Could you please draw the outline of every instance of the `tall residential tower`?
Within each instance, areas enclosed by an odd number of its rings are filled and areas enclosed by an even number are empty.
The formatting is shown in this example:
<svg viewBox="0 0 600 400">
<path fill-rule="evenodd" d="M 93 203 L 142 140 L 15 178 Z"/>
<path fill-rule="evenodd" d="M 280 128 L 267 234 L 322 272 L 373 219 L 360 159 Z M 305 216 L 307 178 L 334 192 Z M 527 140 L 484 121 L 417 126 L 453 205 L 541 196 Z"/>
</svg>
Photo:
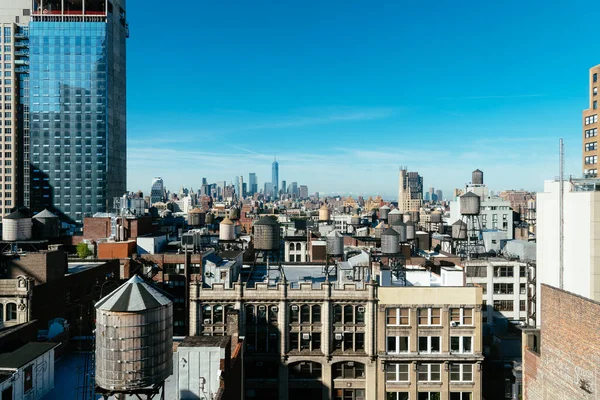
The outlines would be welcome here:
<svg viewBox="0 0 600 400">
<path fill-rule="evenodd" d="M 407 167 L 401 167 L 399 173 L 399 186 L 398 207 L 401 212 L 414 211 L 420 210 L 422 204 L 423 194 L 423 178 L 416 172 L 407 172 Z"/>
<path fill-rule="evenodd" d="M 279 188 L 279 172 L 278 163 L 275 158 L 275 160 L 272 164 L 272 185 L 273 185 L 272 189 L 273 197 L 274 199 L 278 198 Z"/>
<path fill-rule="evenodd" d="M 583 143 L 582 148 L 583 152 L 582 159 L 584 177 L 588 177 L 593 178 L 597 177 L 598 161 L 598 157 L 600 153 L 598 146 L 598 129 L 600 125 L 598 122 L 598 109 L 599 99 L 598 90 L 600 75 L 600 65 L 590 68 L 589 77 L 589 108 L 583 111 Z"/>
<path fill-rule="evenodd" d="M 109 210 L 112 199 L 122 195 L 126 190 L 126 40 L 128 33 L 124 0 L 90 0 L 75 2 L 52 0 L 33 0 L 28 32 L 29 46 L 29 95 L 23 106 L 29 109 L 29 133 L 25 129 L 24 143 L 30 143 L 30 165 L 24 164 L 24 170 L 31 169 L 30 206 L 34 212 L 49 208 L 65 219 L 78 224 L 82 223 L 84 217 Z"/>
</svg>

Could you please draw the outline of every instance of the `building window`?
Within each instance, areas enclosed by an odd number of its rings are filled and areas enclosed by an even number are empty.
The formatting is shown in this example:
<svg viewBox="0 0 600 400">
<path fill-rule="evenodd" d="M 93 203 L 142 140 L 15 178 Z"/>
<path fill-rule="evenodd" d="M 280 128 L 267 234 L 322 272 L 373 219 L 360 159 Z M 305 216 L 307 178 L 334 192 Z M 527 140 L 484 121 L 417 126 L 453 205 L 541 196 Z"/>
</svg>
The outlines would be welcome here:
<svg viewBox="0 0 600 400">
<path fill-rule="evenodd" d="M 512 294 L 514 293 L 513 288 L 513 284 L 511 283 L 494 283 L 494 294 Z"/>
<path fill-rule="evenodd" d="M 593 115 L 585 117 L 585 125 L 589 125 L 595 123 L 597 123 L 598 119 L 597 113 Z"/>
<path fill-rule="evenodd" d="M 473 308 L 450 308 L 450 317 L 451 325 L 473 325 Z"/>
<path fill-rule="evenodd" d="M 597 150 L 597 142 L 592 142 L 588 143 L 585 143 L 585 151 L 590 151 Z"/>
<path fill-rule="evenodd" d="M 361 363 L 357 362 L 347 361 L 349 362 L 341 362 L 334 364 L 333 369 L 333 379 L 366 379 L 365 369 L 365 365 Z"/>
<path fill-rule="evenodd" d="M 405 326 L 409 325 L 409 308 L 387 308 L 386 311 L 386 324 L 389 326 Z"/>
<path fill-rule="evenodd" d="M 294 304 L 290 306 L 290 323 L 305 323 L 309 324 L 316 323 L 321 323 L 321 306 L 316 304 L 312 305 L 304 304 L 302 305 L 298 304 Z"/>
<path fill-rule="evenodd" d="M 526 285 L 525 283 L 521 283 L 520 286 L 520 294 L 522 294 L 522 295 L 526 294 Z"/>
<path fill-rule="evenodd" d="M 514 275 L 514 271 L 512 266 L 498 266 L 494 267 L 494 276 L 497 277 L 513 277 Z"/>
<path fill-rule="evenodd" d="M 585 130 L 585 138 L 596 137 L 597 135 L 597 128 L 595 128 L 591 129 Z"/>
<path fill-rule="evenodd" d="M 440 400 L 441 398 L 440 392 L 420 392 L 419 391 L 417 400 Z"/>
<path fill-rule="evenodd" d="M 441 364 L 420 364 L 418 367 L 418 381 L 423 382 L 437 382 L 441 381 Z"/>
<path fill-rule="evenodd" d="M 226 310 L 233 309 L 233 305 L 211 304 L 206 304 L 202 306 L 202 313 L 203 325 L 221 324 L 225 324 L 225 320 Z"/>
<path fill-rule="evenodd" d="M 418 325 L 441 325 L 441 308 L 420 308 L 416 311 L 418 311 Z"/>
<path fill-rule="evenodd" d="M 473 353 L 472 342 L 473 338 L 470 336 L 451 336 L 450 341 L 450 347 L 451 353 L 464 354 L 469 354 Z"/>
<path fill-rule="evenodd" d="M 524 300 L 520 300 L 520 311 L 526 311 L 526 301 Z"/>
<path fill-rule="evenodd" d="M 594 73 L 593 76 L 593 81 L 594 83 L 597 82 L 597 73 Z"/>
<path fill-rule="evenodd" d="M 429 354 L 430 353 L 439 353 L 441 350 L 441 337 L 437 336 L 419 336 L 418 341 L 418 349 L 419 353 Z"/>
<path fill-rule="evenodd" d="M 494 310 L 497 311 L 513 311 L 514 307 L 513 300 L 494 300 Z"/>
<path fill-rule="evenodd" d="M 472 394 L 471 392 L 451 392 L 450 395 L 450 400 L 471 400 L 473 399 Z"/>
<path fill-rule="evenodd" d="M 386 363 L 386 382 L 409 382 L 410 378 L 410 364 L 396 363 Z"/>
<path fill-rule="evenodd" d="M 386 395 L 386 400 L 409 400 L 409 396 L 408 392 L 387 392 Z"/>
<path fill-rule="evenodd" d="M 473 364 L 459 364 L 453 363 L 450 367 L 450 382 L 473 382 Z"/>
<path fill-rule="evenodd" d="M 586 156 L 585 159 L 585 163 L 586 165 L 593 164 L 597 164 L 597 157 L 599 156 Z"/>
<path fill-rule="evenodd" d="M 320 379 L 322 376 L 322 365 L 319 363 L 306 361 L 294 363 L 289 366 L 289 379 Z"/>
<path fill-rule="evenodd" d="M 409 336 L 387 336 L 387 354 L 409 353 Z"/>
<path fill-rule="evenodd" d="M 365 389 L 336 389 L 335 392 L 334 400 L 365 400 Z"/>
<path fill-rule="evenodd" d="M 592 107 L 595 111 L 597 108 L 597 102 L 595 99 L 593 102 L 593 107 Z"/>
<path fill-rule="evenodd" d="M 467 277 L 487 277 L 487 266 L 467 266 Z"/>
<path fill-rule="evenodd" d="M 290 342 L 290 352 L 295 350 L 300 351 L 313 351 L 321 349 L 321 332 L 289 332 Z"/>
<path fill-rule="evenodd" d="M 8 303 L 6 306 L 6 321 L 12 321 L 17 319 L 17 305 L 14 303 Z"/>
<path fill-rule="evenodd" d="M 365 305 L 347 305 L 335 304 L 333 308 L 334 310 L 334 323 L 351 324 L 364 324 L 365 320 Z"/>
</svg>

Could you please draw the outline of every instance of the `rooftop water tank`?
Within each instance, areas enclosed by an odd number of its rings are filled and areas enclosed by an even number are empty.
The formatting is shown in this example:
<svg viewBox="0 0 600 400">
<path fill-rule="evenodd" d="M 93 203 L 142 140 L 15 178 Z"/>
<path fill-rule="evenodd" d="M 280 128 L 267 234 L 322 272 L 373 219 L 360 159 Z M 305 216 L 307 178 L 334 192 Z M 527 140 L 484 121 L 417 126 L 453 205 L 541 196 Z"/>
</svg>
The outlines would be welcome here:
<svg viewBox="0 0 600 400">
<path fill-rule="evenodd" d="M 254 224 L 254 246 L 255 250 L 277 250 L 280 246 L 280 228 L 278 222 L 271 218 L 266 216 L 263 217 Z"/>
<path fill-rule="evenodd" d="M 442 213 L 438 210 L 434 210 L 430 215 L 430 222 L 433 223 L 441 223 L 442 221 Z"/>
<path fill-rule="evenodd" d="M 330 219 L 330 212 L 327 206 L 326 205 L 322 205 L 319 210 L 319 221 L 329 221 Z"/>
<path fill-rule="evenodd" d="M 398 210 L 400 209 L 394 209 L 388 213 L 388 224 L 391 225 L 397 220 L 403 220 L 403 214 Z"/>
<path fill-rule="evenodd" d="M 206 224 L 212 225 L 213 224 L 215 219 L 214 214 L 210 213 L 208 213 L 205 218 Z"/>
<path fill-rule="evenodd" d="M 332 230 L 326 237 L 326 249 L 327 255 L 336 256 L 340 256 L 344 254 L 344 238 L 338 230 Z"/>
<path fill-rule="evenodd" d="M 382 220 L 386 220 L 387 222 L 389 211 L 390 213 L 390 208 L 387 206 L 385 205 L 379 208 L 379 219 Z"/>
<path fill-rule="evenodd" d="M 96 365 L 95 380 L 97 385 L 108 390 L 136 390 L 164 382 L 173 372 L 173 306 L 171 300 L 160 291 L 144 282 L 139 276 L 135 276 L 96 303 L 96 344 L 95 355 Z"/>
<path fill-rule="evenodd" d="M 37 238 L 44 239 L 55 238 L 59 236 L 60 224 L 58 216 L 54 214 L 46 209 L 43 210 L 43 211 L 37 214 L 32 218 L 33 222 L 33 227 Z"/>
<path fill-rule="evenodd" d="M 386 228 L 386 224 L 382 222 L 380 222 L 374 229 L 374 234 L 376 238 L 380 238 L 381 236 L 381 235 Z"/>
<path fill-rule="evenodd" d="M 199 208 L 194 208 L 188 212 L 188 224 L 189 226 L 198 227 L 204 225 L 205 215 L 205 213 Z"/>
<path fill-rule="evenodd" d="M 483 185 L 483 173 L 481 170 L 477 169 L 476 170 L 472 172 L 472 184 Z"/>
<path fill-rule="evenodd" d="M 406 238 L 408 241 L 413 240 L 415 239 L 416 235 L 415 223 L 413 221 L 409 221 L 407 222 L 406 223 Z"/>
<path fill-rule="evenodd" d="M 381 235 L 381 245 L 382 253 L 387 254 L 396 254 L 400 252 L 400 246 L 399 235 L 393 228 L 387 228 Z"/>
<path fill-rule="evenodd" d="M 235 226 L 233 222 L 228 218 L 224 218 L 226 219 L 222 220 L 219 226 L 219 240 L 226 241 L 231 241 L 235 240 Z"/>
<path fill-rule="evenodd" d="M 478 215 L 480 212 L 480 197 L 472 192 L 467 192 L 459 197 L 460 205 L 460 211 L 462 215 Z"/>
<path fill-rule="evenodd" d="M 400 243 L 405 243 L 407 240 L 407 225 L 403 222 L 400 220 L 396 220 L 392 226 L 391 226 L 393 230 L 395 230 L 398 234 Z"/>
<path fill-rule="evenodd" d="M 21 241 L 30 240 L 32 237 L 32 220 L 24 210 L 17 210 L 2 219 L 2 238 L 6 241 Z"/>
<path fill-rule="evenodd" d="M 460 220 L 457 220 L 456 222 L 452 224 L 451 229 L 451 233 L 452 239 L 459 240 L 466 240 L 467 238 L 467 224 Z"/>
</svg>

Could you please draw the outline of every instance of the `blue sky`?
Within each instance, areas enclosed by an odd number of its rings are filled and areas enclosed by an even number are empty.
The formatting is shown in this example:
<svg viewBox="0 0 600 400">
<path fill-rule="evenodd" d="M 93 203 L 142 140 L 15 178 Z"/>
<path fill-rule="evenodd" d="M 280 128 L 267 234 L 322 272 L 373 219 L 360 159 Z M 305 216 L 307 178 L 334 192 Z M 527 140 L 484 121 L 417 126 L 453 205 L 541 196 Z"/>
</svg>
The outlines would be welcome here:
<svg viewBox="0 0 600 400">
<path fill-rule="evenodd" d="M 395 200 L 398 188 L 398 166 L 404 165 L 423 174 L 425 187 L 441 188 L 446 193 L 469 182 L 472 169 L 482 169 L 491 190 L 518 189 L 542 190 L 543 180 L 553 178 L 558 172 L 558 138 L 565 138 L 567 174 L 581 175 L 581 111 L 588 106 L 588 68 L 600 63 L 600 42 L 596 33 L 600 10 L 595 1 L 370 1 L 204 1 L 176 6 L 157 0 L 127 2 L 131 36 L 128 40 L 128 189 L 148 191 L 153 176 L 162 176 L 168 188 L 199 187 L 203 176 L 212 181 L 232 179 L 256 171 L 260 186 L 269 179 L 274 154 L 280 163 L 280 179 L 307 184 L 310 192 L 330 193 L 377 194 Z"/>
</svg>

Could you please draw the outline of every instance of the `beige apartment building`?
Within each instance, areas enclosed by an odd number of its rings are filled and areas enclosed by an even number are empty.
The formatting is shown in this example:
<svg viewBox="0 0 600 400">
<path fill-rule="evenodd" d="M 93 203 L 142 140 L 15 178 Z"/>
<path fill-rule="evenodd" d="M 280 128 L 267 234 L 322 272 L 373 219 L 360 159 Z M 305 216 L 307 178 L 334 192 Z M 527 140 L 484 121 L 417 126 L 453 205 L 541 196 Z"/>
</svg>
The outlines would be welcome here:
<svg viewBox="0 0 600 400">
<path fill-rule="evenodd" d="M 396 400 L 468 400 L 481 399 L 481 365 L 482 361 L 481 310 L 482 297 L 481 289 L 472 287 L 378 287 L 377 348 L 378 362 L 377 399 Z"/>
<path fill-rule="evenodd" d="M 326 279 L 321 265 L 291 265 L 282 267 L 282 272 L 256 267 L 249 278 L 231 285 L 219 284 L 206 285 L 200 280 L 192 283 L 190 289 L 190 335 L 223 335 L 228 333 L 226 314 L 229 309 L 240 310 L 240 335 L 245 337 L 245 367 L 244 398 L 249 399 L 373 400 L 377 399 L 481 400 L 481 289 L 473 287 L 394 287 L 380 286 L 363 270 L 354 270 L 350 284 L 347 273 L 339 273 Z"/>
<path fill-rule="evenodd" d="M 598 92 L 600 73 L 600 65 L 596 65 L 590 69 L 589 76 L 589 108 L 583 111 L 583 132 L 582 157 L 583 173 L 584 177 L 594 178 L 598 176 L 598 157 L 600 153 L 598 146 L 598 129 L 600 125 L 598 121 L 598 115 L 599 113 L 598 106 L 600 99 Z"/>
<path fill-rule="evenodd" d="M 28 143 L 23 140 L 23 131 L 27 126 L 19 122 L 19 108 L 19 96 L 26 96 L 28 88 L 28 51 L 27 30 L 26 26 L 29 20 L 31 2 L 27 0 L 12 0 L 5 2 L 10 4 L 0 5 L 0 219 L 10 214 L 12 208 L 21 204 L 20 197 L 27 188 L 19 188 L 19 183 L 23 181 L 23 170 L 19 168 L 23 161 L 19 158 L 26 153 L 21 146 L 27 146 L 26 150 L 28 151 Z M 27 107 L 20 112 L 28 113 Z"/>
</svg>

